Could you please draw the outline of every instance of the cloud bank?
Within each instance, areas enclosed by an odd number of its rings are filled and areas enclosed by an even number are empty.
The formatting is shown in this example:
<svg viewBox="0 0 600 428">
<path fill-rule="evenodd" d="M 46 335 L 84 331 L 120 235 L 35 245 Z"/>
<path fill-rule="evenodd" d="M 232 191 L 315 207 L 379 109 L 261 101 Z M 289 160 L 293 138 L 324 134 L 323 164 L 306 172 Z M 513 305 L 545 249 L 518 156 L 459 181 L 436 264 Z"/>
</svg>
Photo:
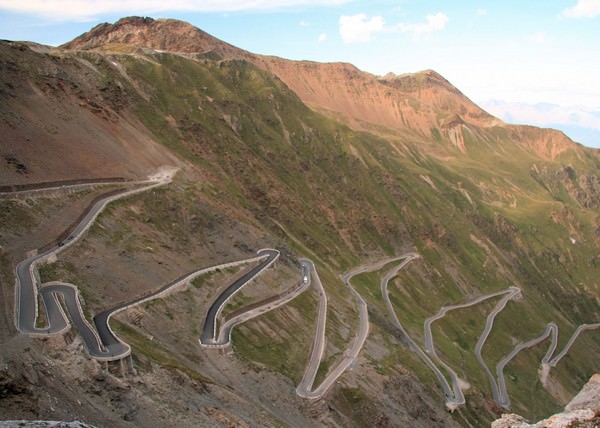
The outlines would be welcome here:
<svg viewBox="0 0 600 428">
<path fill-rule="evenodd" d="M 425 23 L 409 24 L 405 24 L 401 23 L 397 25 L 400 32 L 408 32 L 413 33 L 414 37 L 418 37 L 423 34 L 426 33 L 438 31 L 444 29 L 449 19 L 444 13 L 439 12 L 434 15 L 427 15 Z"/>
<path fill-rule="evenodd" d="M 375 16 L 369 19 L 366 14 L 362 13 L 350 16 L 342 15 L 339 20 L 339 33 L 345 43 L 368 42 L 371 38 L 372 34 L 384 31 L 384 19 L 380 16 Z"/>
</svg>

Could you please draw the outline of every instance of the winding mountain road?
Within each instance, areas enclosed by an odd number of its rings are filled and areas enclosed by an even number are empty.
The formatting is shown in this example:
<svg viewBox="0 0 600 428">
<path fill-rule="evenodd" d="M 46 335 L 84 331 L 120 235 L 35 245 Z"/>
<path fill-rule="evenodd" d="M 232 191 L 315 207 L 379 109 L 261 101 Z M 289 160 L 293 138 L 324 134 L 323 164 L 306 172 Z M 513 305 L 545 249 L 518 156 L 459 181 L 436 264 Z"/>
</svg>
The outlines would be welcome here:
<svg viewBox="0 0 600 428">
<path fill-rule="evenodd" d="M 558 326 L 552 322 L 546 325 L 544 331 L 541 335 L 522 343 L 517 344 L 511 351 L 500 360 L 496 367 L 496 374 L 498 381 L 498 398 L 497 403 L 506 408 L 510 408 L 510 399 L 507 391 L 504 373 L 504 367 L 522 351 L 535 346 L 547 339 L 551 336 L 551 342 L 547 351 L 541 361 L 542 369 L 547 369 L 554 367 L 565 357 L 581 333 L 585 331 L 600 328 L 600 323 L 585 324 L 578 326 L 569 339 L 560 353 L 554 355 L 558 342 Z M 542 370 L 542 374 L 546 371 Z"/>
<path fill-rule="evenodd" d="M 397 270 L 393 269 L 382 279 L 381 290 L 387 306 L 396 326 L 407 340 L 411 349 L 418 354 L 426 365 L 433 371 L 440 383 L 447 402 L 447 407 L 452 410 L 466 402 L 460 386 L 460 380 L 454 369 L 442 360 L 436 352 L 431 329 L 432 323 L 443 318 L 449 311 L 473 306 L 492 298 L 504 295 L 487 316 L 485 326 L 474 348 L 474 354 L 477 360 L 488 376 L 494 401 L 500 406 L 506 409 L 510 408 L 510 399 L 507 391 L 504 370 L 507 364 L 515 358 L 517 354 L 524 350 L 536 346 L 551 336 L 551 342 L 547 351 L 541 362 L 542 366 L 555 367 L 558 363 L 568 352 L 579 335 L 584 331 L 600 328 L 600 323 L 584 324 L 577 328 L 561 352 L 554 357 L 558 340 L 558 326 L 552 322 L 547 324 L 542 334 L 528 341 L 517 344 L 509 353 L 500 359 L 496 366 L 496 375 L 494 376 L 482 357 L 482 350 L 492 330 L 496 316 L 504 309 L 509 301 L 523 295 L 521 289 L 513 286 L 503 290 L 480 296 L 471 301 L 442 307 L 436 314 L 426 319 L 424 323 L 424 341 L 426 353 L 422 351 L 402 326 L 396 315 L 390 300 L 387 287 L 390 279 L 397 274 Z M 438 366 L 442 367 L 450 376 L 453 385 L 450 385 Z M 433 357 L 435 363 L 429 356 Z"/>
<path fill-rule="evenodd" d="M 432 371 L 440 383 L 448 407 L 451 411 L 466 402 L 457 373 L 437 355 L 431 328 L 433 322 L 440 320 L 450 311 L 474 306 L 494 297 L 503 296 L 487 316 L 485 326 L 474 348 L 474 355 L 489 379 L 494 401 L 501 407 L 510 408 L 510 401 L 504 376 L 504 369 L 521 351 L 536 346 L 550 337 L 550 345 L 541 362 L 545 370 L 556 366 L 569 351 L 580 334 L 585 331 L 600 328 L 600 323 L 579 325 L 559 354 L 555 354 L 558 341 L 558 326 L 552 322 L 547 324 L 542 334 L 516 346 L 497 363 L 495 377 L 482 358 L 482 350 L 490 335 L 497 315 L 504 310 L 508 302 L 522 295 L 521 289 L 514 287 L 480 296 L 468 302 L 444 306 L 435 314 L 424 321 L 424 350 L 412 339 L 398 318 L 389 296 L 388 284 L 406 265 L 421 256 L 413 252 L 363 265 L 342 275 L 342 281 L 357 301 L 359 318 L 357 331 L 352 341 L 318 387 L 313 387 L 325 351 L 328 298 L 313 262 L 307 259 L 300 260 L 302 278 L 296 285 L 277 295 L 240 309 L 224 319 L 219 330 L 219 317 L 227 302 L 238 292 L 277 260 L 280 254 L 276 249 L 259 249 L 257 256 L 242 260 L 224 263 L 191 271 L 151 293 L 115 306 L 96 315 L 93 326 L 88 322 L 81 307 L 79 291 L 75 285 L 62 282 L 41 283 L 37 267 L 78 242 L 105 207 L 111 202 L 170 183 L 175 170 L 164 170 L 145 181 L 129 182 L 117 180 L 119 184 L 138 187 L 110 193 L 94 202 L 67 236 L 54 247 L 21 261 L 15 268 L 16 281 L 15 304 L 15 325 L 20 333 L 38 337 L 61 334 L 74 325 L 82 338 L 86 351 L 91 358 L 102 360 L 116 360 L 131 354 L 131 347 L 116 336 L 109 324 L 110 318 L 117 313 L 147 301 L 161 297 L 199 276 L 215 270 L 250 263 L 259 263 L 242 275 L 217 296 L 207 312 L 199 342 L 202 347 L 221 348 L 231 344 L 231 331 L 236 326 L 288 303 L 313 285 L 318 292 L 319 300 L 315 332 L 308 363 L 296 391 L 299 396 L 308 399 L 320 399 L 356 360 L 369 334 L 368 304 L 351 285 L 351 279 L 357 275 L 382 269 L 387 264 L 398 261 L 398 265 L 389 270 L 380 280 L 380 288 L 385 304 L 394 324 L 410 347 Z M 39 187 L 9 192 L 12 194 L 70 188 L 80 188 L 102 184 L 115 184 L 107 179 L 102 181 Z M 38 327 L 38 298 L 40 298 L 46 314 L 46 327 Z M 440 367 L 451 377 L 450 384 Z"/>
<path fill-rule="evenodd" d="M 302 278 L 297 285 L 285 291 L 279 295 L 270 297 L 240 310 L 228 318 L 225 318 L 219 332 L 216 344 L 210 346 L 217 347 L 225 347 L 231 345 L 231 335 L 232 329 L 236 326 L 280 307 L 288 303 L 307 290 L 311 283 L 308 265 L 301 261 L 301 266 Z"/>
<path fill-rule="evenodd" d="M 99 359 L 113 359 L 128 355 L 130 349 L 121 343 L 113 344 L 109 347 L 104 347 L 97 333 L 86 320 L 80 305 L 77 288 L 71 284 L 55 282 L 45 286 L 41 286 L 37 269 L 38 265 L 57 255 L 78 241 L 85 233 L 100 213 L 110 202 L 164 185 L 171 181 L 174 170 L 164 170 L 143 182 L 137 182 L 141 187 L 130 189 L 99 199 L 92 205 L 78 224 L 72 229 L 67 237 L 56 246 L 44 252 L 29 257 L 18 264 L 15 269 L 16 284 L 15 303 L 15 326 L 20 333 L 35 336 L 45 336 L 62 333 L 69 329 L 72 321 L 80 333 L 84 341 L 88 353 L 91 357 Z M 37 327 L 38 309 L 38 288 L 41 295 L 47 318 L 47 327 Z M 59 302 L 59 296 L 63 298 L 71 319 L 70 321 Z"/>
<path fill-rule="evenodd" d="M 369 331 L 368 310 L 367 303 L 357 291 L 351 286 L 351 279 L 357 275 L 378 270 L 387 264 L 395 261 L 404 260 L 398 270 L 402 268 L 409 262 L 419 256 L 413 252 L 401 256 L 383 259 L 376 262 L 363 265 L 353 269 L 342 276 L 343 283 L 348 287 L 358 303 L 359 317 L 359 325 L 358 330 L 352 342 L 334 366 L 330 369 L 325 378 L 317 388 L 312 389 L 325 349 L 325 333 L 327 306 L 327 299 L 326 294 L 313 263 L 310 260 L 311 272 L 315 277 L 315 283 L 320 297 L 316 331 L 308 364 L 302 379 L 295 391 L 299 396 L 313 400 L 320 399 L 346 370 L 355 362 L 368 336 Z"/>
<path fill-rule="evenodd" d="M 403 263 L 387 272 L 385 276 L 381 279 L 380 286 L 381 293 L 389 313 L 395 326 L 408 343 L 410 349 L 418 355 L 424 363 L 434 374 L 439 382 L 446 400 L 446 405 L 451 411 L 465 403 L 464 395 L 458 381 L 458 376 L 454 375 L 452 381 L 452 387 L 448 382 L 445 376 L 436 364 L 432 360 L 429 356 L 412 338 L 399 320 L 389 296 L 389 290 L 388 288 L 390 280 L 397 276 L 400 270 L 409 262 L 421 256 L 415 253 L 411 253 Z M 432 342 L 430 347 L 434 348 Z M 431 342 L 434 339 L 430 338 Z"/>
<path fill-rule="evenodd" d="M 154 292 L 115 306 L 98 314 L 94 318 L 95 329 L 87 320 L 80 303 L 79 291 L 75 285 L 62 282 L 40 283 L 37 266 L 60 253 L 78 241 L 88 229 L 100 213 L 110 202 L 169 183 L 175 171 L 169 170 L 157 174 L 146 181 L 126 183 L 142 185 L 141 187 L 122 191 L 99 199 L 89 208 L 82 219 L 58 245 L 42 253 L 34 255 L 16 265 L 15 325 L 20 333 L 40 337 L 65 333 L 73 323 L 83 340 L 87 354 L 92 358 L 100 360 L 116 360 L 131 354 L 131 347 L 119 339 L 109 325 L 110 318 L 118 312 L 162 296 L 178 287 L 191 281 L 198 276 L 215 270 L 263 260 L 261 264 L 239 279 L 227 289 L 230 293 L 224 297 L 226 301 L 240 288 L 270 265 L 280 255 L 277 250 L 265 249 L 260 251 L 257 257 L 199 269 L 185 274 Z M 75 184 L 24 190 L 24 192 L 70 188 L 78 188 L 100 184 L 109 184 L 105 180 L 98 183 Z M 47 320 L 47 327 L 37 327 L 38 294 L 41 297 Z M 59 300 L 63 301 L 64 307 Z"/>
<path fill-rule="evenodd" d="M 240 290 L 253 279 L 267 268 L 272 265 L 279 256 L 280 252 L 273 249 L 262 249 L 258 254 L 260 259 L 262 259 L 261 263 L 246 272 L 225 289 L 222 293 L 220 293 L 211 305 L 208 310 L 199 341 L 200 345 L 221 345 L 217 340 L 218 336 L 217 331 L 217 320 L 222 310 L 229 300 Z"/>
</svg>

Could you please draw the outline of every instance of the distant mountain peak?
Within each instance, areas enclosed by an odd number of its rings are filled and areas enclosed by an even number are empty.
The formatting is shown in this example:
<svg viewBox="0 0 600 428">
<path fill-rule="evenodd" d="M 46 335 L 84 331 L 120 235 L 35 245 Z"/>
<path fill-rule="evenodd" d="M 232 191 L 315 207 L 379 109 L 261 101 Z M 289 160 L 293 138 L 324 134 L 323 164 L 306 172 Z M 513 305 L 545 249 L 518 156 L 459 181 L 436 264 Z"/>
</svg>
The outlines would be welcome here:
<svg viewBox="0 0 600 428">
<path fill-rule="evenodd" d="M 413 92 L 428 87 L 438 87 L 455 94 L 464 95 L 460 91 L 439 73 L 431 69 L 427 69 L 413 73 L 407 73 L 399 74 L 389 73 L 379 78 L 379 81 L 389 86 L 392 86 L 408 92 Z"/>
<path fill-rule="evenodd" d="M 248 54 L 244 51 L 218 39 L 196 27 L 186 22 L 174 19 L 156 19 L 145 17 L 132 16 L 123 18 L 113 24 L 107 23 L 100 24 L 69 42 L 61 46 L 65 49 L 80 50 L 110 50 L 117 45 L 126 45 L 139 48 L 146 48 L 177 53 L 200 53 L 215 52 L 225 58 L 242 57 Z"/>
</svg>

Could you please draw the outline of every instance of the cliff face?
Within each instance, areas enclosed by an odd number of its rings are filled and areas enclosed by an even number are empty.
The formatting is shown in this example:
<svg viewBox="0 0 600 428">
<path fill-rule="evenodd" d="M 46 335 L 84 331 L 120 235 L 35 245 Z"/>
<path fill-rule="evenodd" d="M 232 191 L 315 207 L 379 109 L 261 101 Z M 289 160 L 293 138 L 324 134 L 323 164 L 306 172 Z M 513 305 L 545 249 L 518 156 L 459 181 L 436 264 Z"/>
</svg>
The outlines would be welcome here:
<svg viewBox="0 0 600 428">
<path fill-rule="evenodd" d="M 513 414 L 506 414 L 492 423 L 492 428 L 568 428 L 572 427 L 585 428 L 592 428 L 600 426 L 600 374 L 595 374 L 582 389 L 565 407 L 564 411 L 536 423 L 530 424 L 523 417 Z"/>
</svg>

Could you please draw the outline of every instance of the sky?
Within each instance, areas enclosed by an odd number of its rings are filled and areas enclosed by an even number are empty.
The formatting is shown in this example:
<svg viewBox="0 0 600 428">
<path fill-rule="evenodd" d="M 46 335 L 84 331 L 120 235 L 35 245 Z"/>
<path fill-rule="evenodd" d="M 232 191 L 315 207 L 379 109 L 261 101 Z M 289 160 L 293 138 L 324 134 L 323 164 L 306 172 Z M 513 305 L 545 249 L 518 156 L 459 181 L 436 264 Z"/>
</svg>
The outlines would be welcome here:
<svg viewBox="0 0 600 428">
<path fill-rule="evenodd" d="M 0 0 L 0 39 L 26 40 L 53 45 L 64 43 L 101 22 L 113 22 L 123 16 L 136 15 L 182 19 L 230 43 L 253 52 L 295 59 L 351 62 L 362 70 L 381 75 L 390 72 L 398 74 L 428 69 L 435 69 L 473 100 L 483 105 L 492 113 L 508 121 L 562 127 L 569 134 L 577 127 L 585 130 L 578 139 L 583 143 L 600 147 L 600 0 L 506 0 L 502 1 L 466 0 L 441 1 L 422 0 L 129 0 Z"/>
</svg>

